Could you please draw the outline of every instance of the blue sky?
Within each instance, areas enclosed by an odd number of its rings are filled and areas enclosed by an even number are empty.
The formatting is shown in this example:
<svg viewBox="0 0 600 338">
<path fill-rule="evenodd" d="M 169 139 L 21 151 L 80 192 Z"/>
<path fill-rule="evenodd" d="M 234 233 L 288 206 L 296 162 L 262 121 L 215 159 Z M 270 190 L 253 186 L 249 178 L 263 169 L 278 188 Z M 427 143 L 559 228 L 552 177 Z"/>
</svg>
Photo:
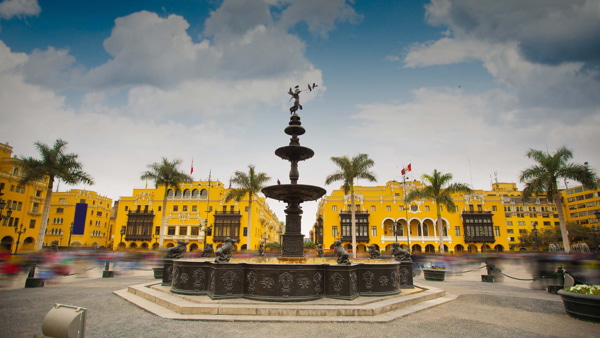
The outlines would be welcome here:
<svg viewBox="0 0 600 338">
<path fill-rule="evenodd" d="M 145 185 L 139 178 L 147 165 L 164 157 L 183 160 L 186 171 L 194 158 L 194 179 L 212 178 L 227 182 L 235 170 L 245 170 L 250 163 L 276 180 L 288 181 L 289 164 L 274 156 L 274 150 L 290 141 L 283 131 L 289 120 L 289 87 L 316 82 L 318 90 L 300 94 L 304 109 L 300 113 L 306 132 L 300 143 L 315 150 L 315 158 L 300 164 L 300 183 L 323 186 L 325 177 L 336 170 L 329 157 L 367 153 L 375 162 L 374 171 L 381 186 L 390 180 L 401 180 L 400 169 L 412 162 L 414 179 L 435 169 L 454 174 L 455 181 L 470 184 L 476 189 L 489 189 L 493 176 L 500 182 L 517 182 L 521 170 L 533 164 L 524 154 L 530 148 L 552 151 L 564 145 L 574 151 L 574 162 L 588 162 L 595 171 L 599 167 L 600 73 L 600 2 L 593 0 L 518 0 L 346 1 L 342 0 L 160 1 L 156 0 L 134 1 L 3 0 L 0 5 L 0 141 L 13 145 L 16 155 L 36 155 L 33 142 L 53 143 L 56 138 L 65 139 L 97 182 L 91 189 L 116 200 Z M 303 230 L 306 235 L 314 222 L 316 202 L 304 204 Z M 283 203 L 271 201 L 271 208 L 284 220 Z"/>
</svg>

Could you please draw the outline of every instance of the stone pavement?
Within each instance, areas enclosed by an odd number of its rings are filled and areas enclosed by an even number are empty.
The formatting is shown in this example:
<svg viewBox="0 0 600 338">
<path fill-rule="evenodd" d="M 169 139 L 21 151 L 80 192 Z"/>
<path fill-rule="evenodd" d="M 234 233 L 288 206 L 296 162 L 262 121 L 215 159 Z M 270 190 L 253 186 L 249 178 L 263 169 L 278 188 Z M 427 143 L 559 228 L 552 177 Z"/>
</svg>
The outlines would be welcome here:
<svg viewBox="0 0 600 338">
<path fill-rule="evenodd" d="M 501 283 L 481 283 L 481 275 L 486 269 L 479 270 L 476 265 L 462 267 L 466 273 L 447 276 L 444 282 L 425 281 L 422 276 L 415 277 L 415 285 L 426 284 L 446 290 L 447 294 L 455 296 L 454 300 L 426 310 L 413 313 L 388 323 L 308 322 L 230 322 L 175 320 L 158 317 L 124 300 L 113 293 L 129 286 L 153 281 L 152 271 L 148 269 L 119 272 L 112 278 L 101 278 L 102 266 L 87 271 L 86 276 L 68 276 L 40 288 L 32 288 L 0 291 L 0 337 L 30 337 L 42 334 L 41 328 L 44 317 L 56 303 L 78 306 L 88 309 L 86 321 L 86 337 L 223 337 L 227 336 L 262 337 L 395 337 L 399 336 L 426 337 L 596 337 L 600 336 L 600 324 L 576 320 L 566 314 L 559 296 L 532 288 L 532 281 L 505 278 Z M 532 278 L 524 265 L 505 265 L 500 268 L 507 275 L 523 279 Z"/>
</svg>

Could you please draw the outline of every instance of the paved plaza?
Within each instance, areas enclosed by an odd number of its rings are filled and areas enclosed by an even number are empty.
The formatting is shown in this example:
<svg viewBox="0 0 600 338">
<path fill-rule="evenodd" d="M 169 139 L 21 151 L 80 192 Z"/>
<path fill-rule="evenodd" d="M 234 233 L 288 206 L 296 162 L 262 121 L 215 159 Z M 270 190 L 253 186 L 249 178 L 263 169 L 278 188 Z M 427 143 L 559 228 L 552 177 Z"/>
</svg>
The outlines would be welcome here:
<svg viewBox="0 0 600 338">
<path fill-rule="evenodd" d="M 505 278 L 502 282 L 490 283 L 481 282 L 481 275 L 486 269 L 477 269 L 478 265 L 462 266 L 464 273 L 448 275 L 445 282 L 433 282 L 424 280 L 422 275 L 415 277 L 415 285 L 430 286 L 446 290 L 447 294 L 457 296 L 454 300 L 432 308 L 414 313 L 388 323 L 358 323 L 336 322 L 321 323 L 293 322 L 230 322 L 175 320 L 161 318 L 130 303 L 113 293 L 129 286 L 153 281 L 152 270 L 148 268 L 125 271 L 117 270 L 115 278 L 102 278 L 102 266 L 89 269 L 84 275 L 74 275 L 55 280 L 43 287 L 0 291 L 0 304 L 2 315 L 0 323 L 0 337 L 30 337 L 42 334 L 41 326 L 45 316 L 55 303 L 72 305 L 87 308 L 86 337 L 310 337 L 396 337 L 400 336 L 425 337 L 600 337 L 600 324 L 576 320 L 566 314 L 559 296 L 542 290 L 532 288 L 531 274 L 524 266 L 517 264 L 511 265 L 503 264 L 502 271 L 506 274 L 523 280 Z"/>
</svg>

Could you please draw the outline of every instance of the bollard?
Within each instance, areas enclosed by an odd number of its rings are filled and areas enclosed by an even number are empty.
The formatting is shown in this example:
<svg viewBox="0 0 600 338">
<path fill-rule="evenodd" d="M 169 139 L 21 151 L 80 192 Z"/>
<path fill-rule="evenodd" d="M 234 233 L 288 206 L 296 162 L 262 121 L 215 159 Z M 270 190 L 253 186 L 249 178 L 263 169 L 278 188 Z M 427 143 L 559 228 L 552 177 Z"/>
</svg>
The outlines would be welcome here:
<svg viewBox="0 0 600 338">
<path fill-rule="evenodd" d="M 110 262 L 108 261 L 106 261 L 105 264 L 105 269 L 104 269 L 102 277 L 105 278 L 110 278 L 114 277 L 114 271 L 109 271 Z"/>
<path fill-rule="evenodd" d="M 55 304 L 54 308 L 49 311 L 43 321 L 42 326 L 42 332 L 44 336 L 58 338 L 83 338 L 85 329 L 85 318 L 87 309 L 79 307 L 61 304 Z"/>
</svg>

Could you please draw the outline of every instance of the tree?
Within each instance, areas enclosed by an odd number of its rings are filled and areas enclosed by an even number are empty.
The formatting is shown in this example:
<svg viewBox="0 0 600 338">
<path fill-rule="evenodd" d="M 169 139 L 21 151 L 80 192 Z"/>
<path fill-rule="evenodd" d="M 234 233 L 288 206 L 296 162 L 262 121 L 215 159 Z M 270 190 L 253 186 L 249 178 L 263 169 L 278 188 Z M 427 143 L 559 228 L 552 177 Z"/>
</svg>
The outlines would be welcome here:
<svg viewBox="0 0 600 338">
<path fill-rule="evenodd" d="M 247 249 L 251 249 L 251 233 L 252 205 L 254 197 L 257 194 L 264 188 L 266 182 L 270 181 L 270 177 L 265 173 L 256 173 L 254 165 L 248 165 L 249 170 L 247 174 L 244 172 L 236 171 L 230 181 L 238 186 L 238 188 L 230 189 L 225 198 L 226 202 L 233 200 L 239 202 L 244 196 L 248 195 L 249 200 L 248 209 L 249 207 L 247 225 Z"/>
<path fill-rule="evenodd" d="M 565 220 L 561 191 L 558 187 L 558 179 L 567 179 L 579 182 L 589 189 L 595 189 L 596 175 L 586 165 L 571 163 L 568 162 L 573 156 L 572 152 L 564 146 L 556 150 L 555 154 L 551 154 L 538 150 L 531 149 L 526 153 L 527 157 L 537 162 L 537 164 L 522 171 L 520 178 L 521 183 L 526 183 L 523 193 L 524 199 L 534 195 L 545 194 L 548 198 L 552 198 L 557 207 L 562 238 L 563 246 L 566 253 L 570 252 L 570 246 L 568 234 L 568 229 Z"/>
<path fill-rule="evenodd" d="M 351 223 L 353 258 L 357 258 L 356 245 L 356 229 L 355 208 L 354 179 L 366 179 L 372 182 L 376 181 L 375 175 L 368 170 L 374 166 L 374 161 L 369 158 L 367 154 L 360 154 L 350 159 L 346 156 L 340 157 L 331 157 L 331 159 L 338 167 L 338 171 L 326 177 L 325 184 L 328 185 L 336 181 L 342 181 L 345 195 L 350 194 L 351 206 L 350 204 L 351 218 Z"/>
<path fill-rule="evenodd" d="M 23 175 L 19 182 L 19 185 L 32 184 L 36 181 L 40 181 L 47 180 L 46 195 L 41 224 L 36 245 L 37 251 L 43 247 L 44 240 L 50 209 L 52 193 L 55 180 L 59 179 L 66 183 L 71 185 L 81 183 L 92 185 L 93 181 L 90 175 L 83 171 L 81 163 L 77 161 L 78 155 L 74 154 L 65 154 L 65 148 L 68 143 L 61 139 L 57 139 L 52 148 L 44 143 L 36 142 L 35 145 L 42 159 L 36 159 L 32 157 L 22 157 L 17 160 L 17 165 L 22 168 Z"/>
<path fill-rule="evenodd" d="M 167 203 L 168 191 L 171 187 L 174 191 L 178 190 L 181 183 L 192 182 L 193 180 L 191 176 L 179 170 L 178 168 L 182 161 L 178 160 L 169 161 L 167 158 L 163 157 L 161 162 L 157 162 L 147 165 L 149 170 L 145 171 L 141 176 L 141 180 L 150 180 L 154 181 L 156 187 L 163 185 L 165 187 L 163 199 L 162 210 L 161 224 L 159 238 L 159 247 L 162 247 L 164 240 L 164 231 L 166 224 Z"/>
<path fill-rule="evenodd" d="M 450 173 L 444 174 L 434 169 L 433 175 L 422 174 L 422 180 L 427 183 L 424 188 L 411 191 L 406 196 L 406 203 L 409 203 L 417 199 L 432 199 L 435 204 L 437 216 L 437 231 L 439 236 L 440 248 L 440 253 L 444 253 L 444 245 L 443 238 L 444 234 L 441 213 L 441 206 L 445 206 L 447 211 L 451 213 L 456 212 L 456 206 L 452 197 L 452 194 L 463 193 L 471 193 L 472 191 L 466 184 L 460 183 L 450 183 L 453 177 Z"/>
</svg>

